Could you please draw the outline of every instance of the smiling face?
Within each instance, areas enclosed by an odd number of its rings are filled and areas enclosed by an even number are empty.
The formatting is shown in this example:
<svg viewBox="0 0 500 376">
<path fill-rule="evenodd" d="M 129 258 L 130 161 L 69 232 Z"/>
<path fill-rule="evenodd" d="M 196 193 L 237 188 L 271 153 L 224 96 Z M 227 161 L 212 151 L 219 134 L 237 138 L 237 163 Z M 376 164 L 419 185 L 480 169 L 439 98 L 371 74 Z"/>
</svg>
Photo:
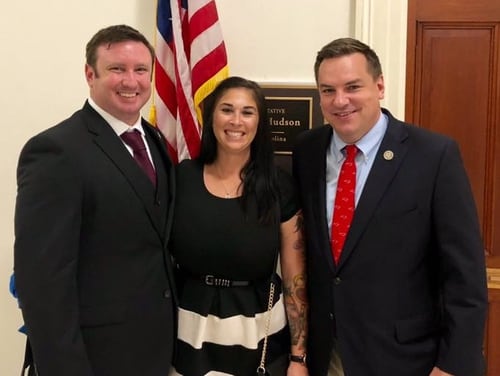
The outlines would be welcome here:
<svg viewBox="0 0 500 376">
<path fill-rule="evenodd" d="M 367 59 L 360 52 L 323 60 L 319 66 L 317 80 L 319 91 L 321 109 L 324 117 L 343 141 L 350 144 L 356 142 L 366 134 L 376 123 L 380 115 L 380 100 L 384 98 L 384 84 L 382 74 L 376 78 L 368 71 Z"/>
<path fill-rule="evenodd" d="M 221 95 L 214 108 L 213 119 L 213 131 L 218 144 L 218 153 L 237 154 L 244 154 L 247 158 L 250 154 L 250 146 L 255 137 L 259 121 L 259 117 L 257 105 L 251 90 L 244 88 L 231 88 Z"/>
<path fill-rule="evenodd" d="M 130 125 L 134 124 L 140 116 L 140 110 L 149 99 L 151 92 L 151 79 L 152 59 L 150 51 L 143 43 L 135 41 L 123 41 L 99 46 L 97 50 L 97 58 L 95 68 L 86 63 L 85 70 L 86 79 L 90 89 L 90 96 L 99 107 L 118 119 Z"/>
</svg>

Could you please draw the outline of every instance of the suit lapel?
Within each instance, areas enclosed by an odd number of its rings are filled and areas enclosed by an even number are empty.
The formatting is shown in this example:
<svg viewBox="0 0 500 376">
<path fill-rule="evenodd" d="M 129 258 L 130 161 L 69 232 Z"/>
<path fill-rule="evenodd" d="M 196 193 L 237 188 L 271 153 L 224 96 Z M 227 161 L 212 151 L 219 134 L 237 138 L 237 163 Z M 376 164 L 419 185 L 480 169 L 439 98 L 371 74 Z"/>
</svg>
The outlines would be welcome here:
<svg viewBox="0 0 500 376">
<path fill-rule="evenodd" d="M 403 142 L 407 137 L 407 133 L 402 124 L 397 120 L 388 112 L 384 111 L 388 115 L 389 119 L 388 127 L 380 146 L 364 187 L 362 194 L 358 202 L 347 238 L 339 261 L 338 268 L 341 268 L 348 258 L 372 217 L 374 212 L 401 165 L 407 151 L 407 147 Z M 386 152 L 392 152 L 392 157 L 387 157 Z"/>
<path fill-rule="evenodd" d="M 331 125 L 324 125 L 318 132 L 315 139 L 308 144 L 313 147 L 307 151 L 308 166 L 316 166 L 313 168 L 309 168 L 308 176 L 309 192 L 312 192 L 307 203 L 312 209 L 313 214 L 312 218 L 314 222 L 312 226 L 318 233 L 318 238 L 319 248 L 323 254 L 321 255 L 328 263 L 332 271 L 335 267 L 331 253 L 330 236 L 328 230 L 328 224 L 326 214 L 326 207 L 330 204 L 326 202 L 326 156 L 333 132 Z"/>
<path fill-rule="evenodd" d="M 156 218 L 154 209 L 155 189 L 147 177 L 128 152 L 109 124 L 86 102 L 83 109 L 87 120 L 87 125 L 89 132 L 93 134 L 93 139 L 95 143 L 102 151 L 115 165 L 125 177 L 136 194 L 141 201 L 155 229 L 163 239 L 164 234 L 163 229 L 159 228 L 159 224 Z"/>
<path fill-rule="evenodd" d="M 165 240 L 165 243 L 167 243 L 173 216 L 173 210 L 175 191 L 175 173 L 173 169 L 173 165 L 168 155 L 168 151 L 166 147 L 166 140 L 158 129 L 143 121 L 143 128 L 145 131 L 147 140 L 155 163 L 158 179 L 158 188 L 156 192 L 156 202 L 167 200 L 162 207 L 167 209 L 166 212 L 158 213 L 162 216 L 161 221 L 162 234 Z M 166 197 L 159 197 L 159 195 L 165 193 L 166 191 Z"/>
<path fill-rule="evenodd" d="M 147 140 L 151 149 L 157 170 L 158 182 L 157 196 L 155 201 L 160 204 L 155 208 L 159 209 L 158 215 L 160 226 L 162 230 L 161 236 L 164 241 L 164 250 L 168 252 L 169 237 L 173 219 L 175 191 L 175 174 L 174 167 L 168 153 L 166 140 L 158 129 L 143 121 L 143 127 L 145 131 Z M 167 254 L 165 258 L 165 265 L 167 269 L 167 275 L 169 279 L 170 286 L 172 286 L 174 300 L 178 305 L 178 298 L 175 292 L 175 281 L 173 277 L 175 274 L 171 257 Z M 162 199 L 167 201 L 161 204 Z"/>
</svg>

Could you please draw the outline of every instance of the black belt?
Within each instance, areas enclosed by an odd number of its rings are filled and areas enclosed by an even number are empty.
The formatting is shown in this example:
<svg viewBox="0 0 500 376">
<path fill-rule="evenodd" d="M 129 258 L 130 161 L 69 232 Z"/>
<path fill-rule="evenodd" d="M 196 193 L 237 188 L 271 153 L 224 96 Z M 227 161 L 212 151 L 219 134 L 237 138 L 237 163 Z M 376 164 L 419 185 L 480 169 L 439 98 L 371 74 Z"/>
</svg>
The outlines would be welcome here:
<svg viewBox="0 0 500 376">
<path fill-rule="evenodd" d="M 252 283 L 249 281 L 239 281 L 216 277 L 212 275 L 206 275 L 201 277 L 202 282 L 204 282 L 206 286 L 227 287 L 239 287 L 248 286 Z"/>
<path fill-rule="evenodd" d="M 253 285 L 259 285 L 263 283 L 267 284 L 269 281 L 268 279 L 250 280 L 234 280 L 226 278 L 222 278 L 217 276 L 211 275 L 198 275 L 189 273 L 182 269 L 179 269 L 179 276 L 182 278 L 198 281 L 203 284 L 208 286 L 221 287 L 243 287 Z"/>
</svg>

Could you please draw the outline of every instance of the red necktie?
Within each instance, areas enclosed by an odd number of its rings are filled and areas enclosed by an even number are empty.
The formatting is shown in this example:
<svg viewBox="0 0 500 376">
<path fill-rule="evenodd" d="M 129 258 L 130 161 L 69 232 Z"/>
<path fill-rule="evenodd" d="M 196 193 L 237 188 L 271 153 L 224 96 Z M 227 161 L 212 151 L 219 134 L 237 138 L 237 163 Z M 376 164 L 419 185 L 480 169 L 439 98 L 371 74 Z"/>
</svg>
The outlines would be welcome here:
<svg viewBox="0 0 500 376">
<path fill-rule="evenodd" d="M 356 172 L 355 156 L 358 150 L 355 145 L 348 145 L 345 147 L 347 156 L 343 163 L 339 174 L 336 194 L 332 217 L 331 232 L 331 244 L 334 260 L 337 265 L 345 240 L 346 236 L 349 230 L 355 207 L 355 194 Z"/>
<path fill-rule="evenodd" d="M 121 137 L 126 144 L 132 148 L 133 152 L 133 156 L 136 161 L 144 171 L 155 187 L 156 185 L 156 174 L 148 155 L 147 151 L 140 132 L 136 129 L 132 130 L 134 131 L 128 132 L 128 131 L 121 134 L 120 138 Z"/>
</svg>

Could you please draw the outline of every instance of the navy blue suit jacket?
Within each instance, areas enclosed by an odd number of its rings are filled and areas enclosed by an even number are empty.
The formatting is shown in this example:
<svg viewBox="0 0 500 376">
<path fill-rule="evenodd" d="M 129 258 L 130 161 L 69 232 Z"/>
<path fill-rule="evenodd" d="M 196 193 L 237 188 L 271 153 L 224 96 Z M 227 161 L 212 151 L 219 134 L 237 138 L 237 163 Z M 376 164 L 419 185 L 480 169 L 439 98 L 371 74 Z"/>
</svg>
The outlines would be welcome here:
<svg viewBox="0 0 500 376">
<path fill-rule="evenodd" d="M 352 224 L 338 265 L 334 264 L 331 254 L 326 216 L 325 186 L 326 152 L 333 133 L 330 125 L 312 129 L 299 137 L 293 155 L 293 171 L 298 184 L 305 222 L 309 302 L 310 300 L 308 355 L 310 374 L 317 376 L 326 375 L 332 348 L 332 338 L 337 337 L 346 376 L 426 376 L 435 365 L 457 376 L 479 375 L 487 298 L 484 256 L 476 210 L 469 183 L 456 142 L 448 138 L 398 121 L 388 111 L 382 110 L 389 118 L 388 126 L 356 208 Z M 384 151 L 392 151 L 393 158 L 384 157 Z"/>
</svg>

